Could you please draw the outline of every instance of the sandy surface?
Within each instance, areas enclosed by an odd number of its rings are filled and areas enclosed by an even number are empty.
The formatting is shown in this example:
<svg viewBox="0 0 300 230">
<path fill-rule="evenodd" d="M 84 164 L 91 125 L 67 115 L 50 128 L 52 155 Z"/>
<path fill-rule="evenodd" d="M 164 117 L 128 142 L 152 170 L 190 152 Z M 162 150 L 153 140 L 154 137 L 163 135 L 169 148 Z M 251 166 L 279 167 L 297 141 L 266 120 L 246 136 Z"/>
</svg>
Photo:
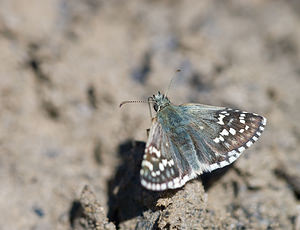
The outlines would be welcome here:
<svg viewBox="0 0 300 230">
<path fill-rule="evenodd" d="M 185 1 L 130 0 L 126 1 L 74 0 L 1 0 L 0 5 L 0 195 L 0 230 L 21 229 L 47 230 L 54 229 L 271 229 L 300 229 L 300 105 L 300 3 L 295 0 L 281 1 L 277 0 Z M 145 99 L 159 90 L 164 92 L 177 68 L 183 70 L 170 89 L 169 96 L 174 103 L 194 102 L 238 108 L 268 117 L 267 127 L 259 142 L 252 147 L 233 165 L 190 182 L 182 189 L 158 193 L 147 191 L 140 186 L 138 175 L 146 138 L 146 129 L 151 125 L 147 104 L 128 105 L 120 110 L 118 106 L 122 100 Z"/>
</svg>

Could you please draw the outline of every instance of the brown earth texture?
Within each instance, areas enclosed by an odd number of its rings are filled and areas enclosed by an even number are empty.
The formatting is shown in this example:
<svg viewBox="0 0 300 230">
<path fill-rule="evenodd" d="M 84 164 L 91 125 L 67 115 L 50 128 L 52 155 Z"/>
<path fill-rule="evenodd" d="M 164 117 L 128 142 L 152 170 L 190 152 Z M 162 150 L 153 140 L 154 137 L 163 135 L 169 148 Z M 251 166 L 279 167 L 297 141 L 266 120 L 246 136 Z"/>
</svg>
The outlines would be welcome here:
<svg viewBox="0 0 300 230">
<path fill-rule="evenodd" d="M 233 0 L 229 1 L 211 0 L 130 0 L 126 1 L 116 0 L 0 0 L 0 230 L 121 229 L 283 229 L 300 230 L 300 2 L 296 0 Z M 235 108 L 257 113 L 266 117 L 268 121 L 265 131 L 258 142 L 244 153 L 234 164 L 198 177 L 179 189 L 153 193 L 140 186 L 139 172 L 147 138 L 147 130 L 151 123 L 147 104 L 132 104 L 119 108 L 120 102 L 124 100 L 144 100 L 158 91 L 165 92 L 176 69 L 182 69 L 171 85 L 168 95 L 172 102 L 176 104 L 191 102 Z"/>
</svg>

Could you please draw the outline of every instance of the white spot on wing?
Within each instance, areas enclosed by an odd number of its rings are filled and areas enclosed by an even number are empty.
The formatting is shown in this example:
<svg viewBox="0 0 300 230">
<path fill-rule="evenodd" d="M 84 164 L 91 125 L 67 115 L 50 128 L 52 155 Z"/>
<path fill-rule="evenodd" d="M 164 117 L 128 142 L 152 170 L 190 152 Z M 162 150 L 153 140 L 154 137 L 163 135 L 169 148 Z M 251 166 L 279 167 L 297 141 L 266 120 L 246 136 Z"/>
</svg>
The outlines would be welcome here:
<svg viewBox="0 0 300 230">
<path fill-rule="evenodd" d="M 221 121 L 216 122 L 221 125 L 224 125 L 224 123 L 225 122 Z"/>
<path fill-rule="evenodd" d="M 260 136 L 261 134 L 261 132 L 256 132 L 256 135 Z"/>
<path fill-rule="evenodd" d="M 232 128 L 230 128 L 229 131 L 232 135 L 235 135 L 236 134 L 236 130 Z"/>
<path fill-rule="evenodd" d="M 159 163 L 159 167 L 160 171 L 164 171 L 164 165 L 161 163 Z"/>
<path fill-rule="evenodd" d="M 220 162 L 220 167 L 224 167 L 229 164 L 227 161 L 224 161 Z"/>
<path fill-rule="evenodd" d="M 239 152 L 243 152 L 245 149 L 245 147 L 241 146 L 243 147 L 238 148 Z"/>
<path fill-rule="evenodd" d="M 151 171 L 153 170 L 153 166 L 152 163 L 146 160 L 143 160 L 142 163 L 143 168 L 144 166 L 149 168 L 150 172 Z"/>
<path fill-rule="evenodd" d="M 140 172 L 141 175 L 144 175 L 144 169 L 141 169 Z"/>
<path fill-rule="evenodd" d="M 248 141 L 246 144 L 247 147 L 249 147 L 254 143 L 252 141 Z"/>
<path fill-rule="evenodd" d="M 228 156 L 231 156 L 237 153 L 235 150 L 231 150 L 233 151 L 228 152 Z"/>
<path fill-rule="evenodd" d="M 212 164 L 210 165 L 210 169 L 211 171 L 216 169 L 220 167 L 219 166 L 217 163 Z"/>
<path fill-rule="evenodd" d="M 147 187 L 147 183 L 143 178 L 141 181 L 141 184 L 145 187 Z"/>
<path fill-rule="evenodd" d="M 162 161 L 163 166 L 166 167 L 167 165 L 167 161 L 168 160 L 164 159 Z"/>
<path fill-rule="evenodd" d="M 228 159 L 230 163 L 234 162 L 236 159 L 237 158 L 232 156 Z"/>
<path fill-rule="evenodd" d="M 214 139 L 212 140 L 216 143 L 219 143 L 220 141 L 218 137 L 217 137 Z"/>
<path fill-rule="evenodd" d="M 219 114 L 219 118 L 217 119 L 220 121 L 216 122 L 221 125 L 224 125 L 223 119 L 225 116 L 226 115 Z"/>
<path fill-rule="evenodd" d="M 157 158 L 160 158 L 161 154 L 160 151 L 153 146 L 154 147 L 151 146 L 150 148 L 153 148 L 151 150 L 153 151 L 149 151 L 155 153 L 155 156 L 156 154 Z"/>
<path fill-rule="evenodd" d="M 179 181 L 180 181 L 178 177 L 174 179 L 173 182 L 175 187 L 176 187 L 180 186 Z"/>
<path fill-rule="evenodd" d="M 154 190 L 155 190 L 156 186 L 154 183 L 152 184 L 151 185 L 151 189 Z"/>
<path fill-rule="evenodd" d="M 224 136 L 230 135 L 229 134 L 229 132 L 225 129 L 223 129 L 223 130 L 220 134 Z"/>
</svg>

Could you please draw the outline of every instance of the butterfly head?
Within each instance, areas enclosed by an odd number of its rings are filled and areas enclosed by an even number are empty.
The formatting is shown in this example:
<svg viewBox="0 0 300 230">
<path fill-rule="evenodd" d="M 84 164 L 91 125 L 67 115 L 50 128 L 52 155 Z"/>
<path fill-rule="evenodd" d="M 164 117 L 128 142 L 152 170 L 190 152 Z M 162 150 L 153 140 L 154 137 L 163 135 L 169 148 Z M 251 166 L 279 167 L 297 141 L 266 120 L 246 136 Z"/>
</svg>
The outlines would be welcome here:
<svg viewBox="0 0 300 230">
<path fill-rule="evenodd" d="M 152 99 L 154 104 L 153 105 L 154 110 L 157 112 L 159 112 L 161 109 L 170 104 L 170 100 L 163 94 L 162 95 L 159 91 L 158 93 L 152 96 L 151 99 Z"/>
</svg>

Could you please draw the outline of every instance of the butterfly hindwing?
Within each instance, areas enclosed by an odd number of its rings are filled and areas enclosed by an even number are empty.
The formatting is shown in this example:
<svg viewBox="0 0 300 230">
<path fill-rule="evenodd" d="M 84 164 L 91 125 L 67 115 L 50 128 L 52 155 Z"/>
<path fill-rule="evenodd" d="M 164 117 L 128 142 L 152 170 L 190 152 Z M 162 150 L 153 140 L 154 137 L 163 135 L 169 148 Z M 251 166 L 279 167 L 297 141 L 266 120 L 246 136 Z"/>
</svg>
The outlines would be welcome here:
<svg viewBox="0 0 300 230">
<path fill-rule="evenodd" d="M 176 146 L 165 132 L 160 123 L 159 123 L 156 118 L 153 120 L 145 150 L 144 158 L 142 162 L 142 167 L 140 172 L 141 180 L 142 185 L 149 189 L 154 190 L 163 190 L 171 188 L 172 189 L 180 187 L 185 184 L 190 177 L 191 169 L 187 162 L 183 158 L 180 163 L 174 155 L 174 153 L 179 151 Z"/>
</svg>

